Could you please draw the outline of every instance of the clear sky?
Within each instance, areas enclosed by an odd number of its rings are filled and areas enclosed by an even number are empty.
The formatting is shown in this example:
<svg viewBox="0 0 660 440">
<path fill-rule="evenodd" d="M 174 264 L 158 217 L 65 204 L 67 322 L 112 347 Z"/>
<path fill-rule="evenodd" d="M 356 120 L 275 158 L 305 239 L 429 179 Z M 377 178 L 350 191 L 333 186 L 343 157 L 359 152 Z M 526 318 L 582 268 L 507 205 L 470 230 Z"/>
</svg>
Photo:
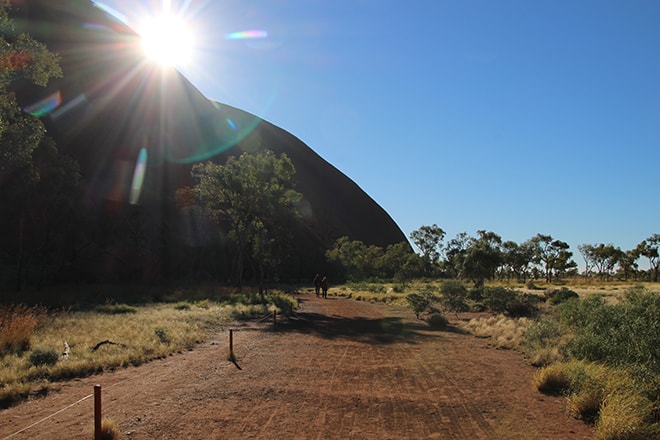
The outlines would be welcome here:
<svg viewBox="0 0 660 440">
<path fill-rule="evenodd" d="M 178 67 L 208 98 L 248 111 L 292 133 L 359 185 L 388 212 L 406 235 L 423 225 L 436 224 L 447 232 L 446 241 L 462 231 L 474 236 L 480 228 L 520 243 L 541 232 L 570 244 L 576 262 L 582 267 L 578 244 L 611 243 L 627 251 L 660 229 L 660 0 L 201 0 L 175 1 L 102 0 L 132 26 L 164 7 L 182 16 L 190 25 L 196 48 L 188 64 Z"/>
</svg>

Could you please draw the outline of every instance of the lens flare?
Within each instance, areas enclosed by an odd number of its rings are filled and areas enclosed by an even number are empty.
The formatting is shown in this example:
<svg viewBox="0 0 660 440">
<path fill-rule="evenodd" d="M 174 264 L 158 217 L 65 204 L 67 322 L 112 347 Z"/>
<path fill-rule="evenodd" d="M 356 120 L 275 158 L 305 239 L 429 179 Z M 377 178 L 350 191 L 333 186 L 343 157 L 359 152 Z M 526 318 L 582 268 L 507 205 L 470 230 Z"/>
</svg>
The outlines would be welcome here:
<svg viewBox="0 0 660 440">
<path fill-rule="evenodd" d="M 147 162 L 147 151 L 144 147 L 139 152 L 137 161 L 135 166 L 131 188 L 130 193 L 130 204 L 134 205 L 138 203 L 140 196 L 141 190 L 143 185 Z"/>
<path fill-rule="evenodd" d="M 35 117 L 42 117 L 47 115 L 50 113 L 60 105 L 62 101 L 60 91 L 57 91 L 44 99 L 24 108 L 24 111 Z"/>
<path fill-rule="evenodd" d="M 256 39 L 260 39 L 267 38 L 268 34 L 266 30 L 245 30 L 247 31 L 242 31 L 230 33 L 225 35 L 225 40 L 235 40 Z"/>
</svg>

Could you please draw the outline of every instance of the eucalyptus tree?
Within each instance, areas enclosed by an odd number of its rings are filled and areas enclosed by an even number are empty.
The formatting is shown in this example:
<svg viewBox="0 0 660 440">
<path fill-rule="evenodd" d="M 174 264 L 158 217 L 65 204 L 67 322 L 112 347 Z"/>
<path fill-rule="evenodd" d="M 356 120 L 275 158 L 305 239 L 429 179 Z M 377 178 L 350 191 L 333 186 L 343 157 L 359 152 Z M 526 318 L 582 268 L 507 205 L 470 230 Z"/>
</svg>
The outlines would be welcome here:
<svg viewBox="0 0 660 440">
<path fill-rule="evenodd" d="M 437 267 L 442 251 L 442 241 L 446 235 L 444 230 L 434 224 L 430 226 L 424 225 L 410 234 L 410 238 L 419 250 L 424 260 L 427 273 L 427 275 L 432 275 L 434 271 L 433 269 Z"/>
<path fill-rule="evenodd" d="M 618 264 L 619 269 L 618 271 L 619 275 L 623 277 L 624 280 L 628 280 L 631 276 L 636 279 L 639 267 L 637 261 L 640 255 L 636 249 L 632 249 L 624 252 L 623 251 L 621 255 Z"/>
<path fill-rule="evenodd" d="M 299 215 L 296 206 L 302 195 L 294 190 L 293 176 L 296 169 L 286 154 L 282 154 L 278 157 L 271 150 L 255 154 L 245 153 L 238 157 L 230 157 L 224 165 L 211 162 L 196 164 L 192 170 L 192 176 L 196 183 L 192 190 L 195 198 L 205 213 L 220 226 L 221 233 L 227 237 L 233 246 L 233 258 L 232 271 L 235 283 L 240 287 L 244 278 L 245 262 L 253 263 L 261 292 L 271 271 L 276 269 L 290 249 L 294 225 L 299 221 Z"/>
<path fill-rule="evenodd" d="M 596 245 L 586 244 L 582 244 L 578 246 L 578 249 L 582 255 L 585 261 L 587 269 L 587 274 L 592 266 L 601 278 L 608 278 L 612 275 L 617 264 L 620 262 L 624 255 L 624 253 L 621 249 L 610 244 L 606 245 L 601 243 Z"/>
<path fill-rule="evenodd" d="M 660 256 L 659 252 L 660 246 L 660 234 L 652 234 L 652 235 L 640 243 L 638 245 L 636 249 L 640 256 L 646 257 L 648 259 L 650 268 L 653 272 L 653 281 L 658 282 L 658 272 L 660 265 Z"/>
<path fill-rule="evenodd" d="M 496 271 L 503 261 L 503 257 L 501 249 L 502 240 L 500 236 L 494 232 L 482 230 L 477 230 L 478 237 L 472 237 L 468 240 L 463 262 L 463 276 L 473 281 L 478 286 L 483 284 L 484 280 L 494 278 Z"/>
<path fill-rule="evenodd" d="M 383 274 L 383 278 L 388 278 L 402 281 L 416 277 L 422 274 L 422 268 L 423 264 L 419 255 L 412 251 L 408 243 L 403 242 L 395 244 L 388 245 L 383 254 L 377 263 L 379 273 Z"/>
<path fill-rule="evenodd" d="M 27 281 L 27 266 L 30 250 L 34 255 L 39 248 L 42 255 L 42 274 L 44 266 L 44 256 L 57 248 L 53 239 L 57 224 L 55 220 L 68 205 L 65 201 L 79 180 L 79 172 L 76 163 L 58 154 L 54 143 L 46 135 L 45 127 L 39 119 L 21 109 L 12 90 L 13 86 L 19 83 L 46 86 L 50 79 L 62 76 L 58 55 L 49 51 L 46 46 L 25 33 L 16 32 L 14 23 L 9 14 L 9 2 L 0 2 L 0 183 L 2 187 L 0 201 L 4 224 L 16 231 L 17 248 L 8 251 L 16 254 L 17 288 L 21 289 Z M 32 232 L 29 238 L 26 231 L 29 227 Z M 58 225 L 66 228 L 66 221 Z"/>
<path fill-rule="evenodd" d="M 575 262 L 571 260 L 573 252 L 569 251 L 570 246 L 565 242 L 553 239 L 552 236 L 540 233 L 528 240 L 533 250 L 533 262 L 542 268 L 545 276 L 546 282 L 551 282 L 553 274 L 560 275 L 567 271 L 576 267 Z"/>
<path fill-rule="evenodd" d="M 530 265 L 533 258 L 533 249 L 529 242 L 525 242 L 520 245 L 513 241 L 507 241 L 503 243 L 501 248 L 503 264 L 505 268 L 505 275 L 510 279 L 513 274 L 519 282 L 525 282 L 528 275 Z"/>
<path fill-rule="evenodd" d="M 464 274 L 464 262 L 470 238 L 466 232 L 462 232 L 457 234 L 455 238 L 449 240 L 445 248 L 445 255 L 446 261 L 445 268 L 449 276 L 453 278 L 462 278 Z"/>
</svg>

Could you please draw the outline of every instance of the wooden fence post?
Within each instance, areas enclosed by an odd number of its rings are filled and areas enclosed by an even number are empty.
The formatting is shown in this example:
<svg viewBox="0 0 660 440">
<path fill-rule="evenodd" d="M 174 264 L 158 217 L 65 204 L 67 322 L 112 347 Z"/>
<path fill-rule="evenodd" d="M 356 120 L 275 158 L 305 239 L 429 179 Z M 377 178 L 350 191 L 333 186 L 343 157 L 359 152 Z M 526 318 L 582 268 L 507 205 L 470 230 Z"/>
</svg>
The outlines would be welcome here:
<svg viewBox="0 0 660 440">
<path fill-rule="evenodd" d="M 233 350 L 233 329 L 230 329 L 229 332 L 229 359 L 230 361 L 234 361 L 235 360 L 235 356 Z"/>
<path fill-rule="evenodd" d="M 94 386 L 94 440 L 102 440 L 102 408 L 101 389 L 101 385 L 98 384 Z"/>
</svg>

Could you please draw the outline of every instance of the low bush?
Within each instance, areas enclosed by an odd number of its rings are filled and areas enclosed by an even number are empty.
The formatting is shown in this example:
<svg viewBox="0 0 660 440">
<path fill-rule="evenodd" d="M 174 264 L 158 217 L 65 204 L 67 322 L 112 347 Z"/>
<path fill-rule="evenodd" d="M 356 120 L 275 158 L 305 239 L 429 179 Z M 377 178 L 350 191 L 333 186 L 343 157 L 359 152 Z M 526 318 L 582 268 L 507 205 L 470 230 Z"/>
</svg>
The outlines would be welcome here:
<svg viewBox="0 0 660 440">
<path fill-rule="evenodd" d="M 442 283 L 440 289 L 442 296 L 440 300 L 442 304 L 447 311 L 464 312 L 469 310 L 469 306 L 467 302 L 467 296 L 468 292 L 463 283 L 457 280 L 447 280 Z"/>
<path fill-rule="evenodd" d="M 618 304 L 610 304 L 597 295 L 578 301 L 569 301 L 559 306 L 559 322 L 571 332 L 573 336 L 566 346 L 567 353 L 575 358 L 601 362 L 615 366 L 641 366 L 656 374 L 660 374 L 660 328 L 658 321 L 660 314 L 660 295 L 640 288 L 635 288 L 626 292 Z"/>
<path fill-rule="evenodd" d="M 566 328 L 565 330 L 554 316 L 545 316 L 540 319 L 533 321 L 526 330 L 522 344 L 522 348 L 526 356 L 532 365 L 537 366 L 546 366 L 561 361 L 566 360 L 565 346 L 567 342 Z"/>
<path fill-rule="evenodd" d="M 431 304 L 431 295 L 427 293 L 419 294 L 414 293 L 406 295 L 406 299 L 409 305 L 413 310 L 417 318 L 417 319 L 421 319 L 421 315 L 426 312 L 427 312 Z"/>
<path fill-rule="evenodd" d="M 42 366 L 44 365 L 51 366 L 56 364 L 59 358 L 58 354 L 55 350 L 51 349 L 37 348 L 30 353 L 29 358 L 30 363 L 35 366 Z"/>
<path fill-rule="evenodd" d="M 580 296 L 575 292 L 565 287 L 560 288 L 562 289 L 550 289 L 546 290 L 545 294 L 546 301 L 552 304 L 556 305 L 567 301 L 571 299 L 576 299 Z"/>
<path fill-rule="evenodd" d="M 486 309 L 495 313 L 504 313 L 513 317 L 528 317 L 536 314 L 539 300 L 536 295 L 526 294 L 522 294 L 514 290 L 503 287 L 483 287 L 482 302 Z"/>
<path fill-rule="evenodd" d="M 446 328 L 449 324 L 449 322 L 446 317 L 439 313 L 432 313 L 428 318 L 427 322 L 432 328 L 441 329 Z"/>
</svg>

